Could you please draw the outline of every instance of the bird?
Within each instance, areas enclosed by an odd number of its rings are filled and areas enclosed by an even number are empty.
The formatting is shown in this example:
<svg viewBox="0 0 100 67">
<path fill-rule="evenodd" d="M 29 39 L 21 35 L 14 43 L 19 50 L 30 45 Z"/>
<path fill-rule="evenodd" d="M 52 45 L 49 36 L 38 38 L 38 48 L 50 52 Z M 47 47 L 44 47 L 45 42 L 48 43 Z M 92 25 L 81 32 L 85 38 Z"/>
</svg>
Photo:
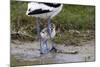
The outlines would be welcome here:
<svg viewBox="0 0 100 67">
<path fill-rule="evenodd" d="M 41 30 L 40 34 L 41 38 L 43 38 L 45 40 L 52 38 L 52 40 L 55 36 L 56 35 L 55 24 L 52 23 L 51 26 L 50 30 L 51 28 L 51 34 L 49 36 L 49 32 L 47 27 L 42 30 Z"/>
<path fill-rule="evenodd" d="M 54 38 L 56 34 L 56 30 L 54 29 L 56 29 L 55 24 L 52 23 L 51 26 L 50 30 L 51 28 L 51 34 L 49 36 L 49 32 L 47 27 L 43 29 L 40 33 L 40 35 L 43 41 L 43 46 L 47 47 L 47 52 L 49 49 L 47 43 L 48 40 L 50 40 L 48 39 L 53 40 L 53 38 Z M 52 49 L 49 51 L 56 49 L 54 44 L 52 42 Z"/>
<path fill-rule="evenodd" d="M 61 9 L 62 11 L 63 4 L 57 3 L 53 3 L 39 2 L 35 2 L 31 1 L 29 2 L 28 3 L 28 7 L 26 13 L 26 15 L 34 17 L 37 19 L 37 33 L 39 37 L 40 41 L 40 49 L 42 50 L 41 42 L 40 29 L 40 19 L 47 19 L 47 28 L 49 35 L 52 35 L 51 38 L 54 36 L 50 33 L 53 31 L 49 28 L 51 28 L 51 19 L 59 13 L 60 13 Z M 43 36 L 42 35 L 42 37 L 43 37 Z M 44 37 L 45 39 L 45 36 Z M 48 40 L 48 37 L 47 38 Z"/>
<path fill-rule="evenodd" d="M 63 6 L 63 4 L 57 3 L 51 3 L 37 2 L 29 2 L 28 4 L 28 8 L 26 14 L 26 15 L 31 16 L 38 17 L 43 19 L 52 18 L 58 14 L 61 10 Z"/>
</svg>

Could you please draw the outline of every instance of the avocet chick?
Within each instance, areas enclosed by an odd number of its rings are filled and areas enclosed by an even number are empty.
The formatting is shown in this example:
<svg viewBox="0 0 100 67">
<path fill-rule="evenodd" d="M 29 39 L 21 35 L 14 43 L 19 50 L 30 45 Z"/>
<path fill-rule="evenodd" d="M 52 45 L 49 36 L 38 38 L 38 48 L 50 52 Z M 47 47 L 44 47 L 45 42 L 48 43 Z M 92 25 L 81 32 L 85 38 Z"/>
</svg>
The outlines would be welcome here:
<svg viewBox="0 0 100 67">
<path fill-rule="evenodd" d="M 51 33 L 49 33 L 48 28 L 44 28 L 40 33 L 41 38 L 43 42 L 42 48 L 44 46 L 46 47 L 43 49 L 47 49 L 48 52 L 49 50 L 47 41 L 50 39 L 51 40 L 55 37 L 56 33 L 55 29 L 55 25 L 53 24 L 52 23 L 50 29 Z M 54 49 L 55 48 L 53 42 L 52 44 L 52 48 L 50 49 Z M 45 52 L 46 52 L 46 51 L 45 50 Z"/>
<path fill-rule="evenodd" d="M 51 33 L 49 35 L 48 28 L 44 28 L 40 33 L 41 38 L 45 40 L 47 40 L 51 38 L 54 38 L 56 34 L 55 27 L 54 23 L 53 25 L 52 23 L 50 29 Z"/>
</svg>

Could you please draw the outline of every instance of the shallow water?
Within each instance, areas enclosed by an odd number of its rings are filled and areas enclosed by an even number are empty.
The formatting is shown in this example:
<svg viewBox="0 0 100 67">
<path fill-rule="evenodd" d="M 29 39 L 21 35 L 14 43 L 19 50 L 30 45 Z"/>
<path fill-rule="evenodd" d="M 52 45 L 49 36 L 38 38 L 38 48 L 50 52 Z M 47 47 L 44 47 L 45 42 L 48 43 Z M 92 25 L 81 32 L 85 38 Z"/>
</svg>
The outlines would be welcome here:
<svg viewBox="0 0 100 67">
<path fill-rule="evenodd" d="M 30 43 L 23 43 L 25 44 L 21 43 L 20 44 L 22 45 L 14 44 L 12 42 L 11 47 L 11 56 L 13 56 L 17 59 L 22 60 L 20 61 L 25 61 L 36 62 L 32 64 L 44 64 L 59 63 L 64 63 L 69 62 L 67 63 L 72 62 L 77 62 L 90 61 L 94 61 L 95 57 L 94 59 L 94 42 L 93 41 L 89 43 L 85 43 L 87 44 L 83 46 L 71 46 L 57 45 L 57 48 L 66 52 L 71 51 L 78 51 L 78 53 L 76 54 L 72 54 L 58 53 L 54 53 L 50 52 L 47 54 L 42 54 L 41 56 L 39 49 L 38 42 Z"/>
</svg>

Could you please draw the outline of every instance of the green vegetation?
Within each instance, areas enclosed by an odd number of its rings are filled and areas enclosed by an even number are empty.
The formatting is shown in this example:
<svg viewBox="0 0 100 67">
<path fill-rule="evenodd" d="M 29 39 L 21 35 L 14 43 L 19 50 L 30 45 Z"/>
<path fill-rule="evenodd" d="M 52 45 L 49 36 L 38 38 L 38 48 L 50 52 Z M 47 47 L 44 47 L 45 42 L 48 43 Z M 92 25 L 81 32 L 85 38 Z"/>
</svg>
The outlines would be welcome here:
<svg viewBox="0 0 100 67">
<path fill-rule="evenodd" d="M 87 41 L 93 39 L 94 39 L 95 27 L 95 6 L 90 6 L 74 5 L 64 5 L 62 11 L 58 14 L 60 15 L 58 15 L 52 19 L 52 24 L 53 22 L 56 26 L 57 35 L 56 36 L 54 40 L 56 43 L 75 44 L 73 45 L 77 44 L 76 45 L 82 41 Z M 30 38 L 26 40 L 29 40 L 35 38 L 36 38 L 36 26 L 35 19 L 34 17 L 30 17 L 26 15 L 27 6 L 27 2 L 23 2 L 13 1 L 11 3 L 11 30 L 12 34 L 14 32 L 18 33 L 19 32 L 24 33 L 25 37 L 26 36 L 26 35 L 30 37 Z M 44 19 L 41 24 L 42 25 L 42 29 L 44 24 L 45 24 Z M 76 34 L 78 36 L 75 36 L 75 32 Z M 24 39 L 25 40 L 27 38 L 24 38 Z"/>
</svg>

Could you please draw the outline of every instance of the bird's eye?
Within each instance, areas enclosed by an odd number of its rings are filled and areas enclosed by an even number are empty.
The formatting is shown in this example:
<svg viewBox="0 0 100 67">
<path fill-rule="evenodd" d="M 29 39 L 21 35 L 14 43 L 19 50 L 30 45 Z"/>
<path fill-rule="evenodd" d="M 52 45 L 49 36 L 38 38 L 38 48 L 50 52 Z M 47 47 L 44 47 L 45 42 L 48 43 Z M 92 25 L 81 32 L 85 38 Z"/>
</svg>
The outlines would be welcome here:
<svg viewBox="0 0 100 67">
<path fill-rule="evenodd" d="M 52 28 L 51 30 L 53 30 Z"/>
</svg>

